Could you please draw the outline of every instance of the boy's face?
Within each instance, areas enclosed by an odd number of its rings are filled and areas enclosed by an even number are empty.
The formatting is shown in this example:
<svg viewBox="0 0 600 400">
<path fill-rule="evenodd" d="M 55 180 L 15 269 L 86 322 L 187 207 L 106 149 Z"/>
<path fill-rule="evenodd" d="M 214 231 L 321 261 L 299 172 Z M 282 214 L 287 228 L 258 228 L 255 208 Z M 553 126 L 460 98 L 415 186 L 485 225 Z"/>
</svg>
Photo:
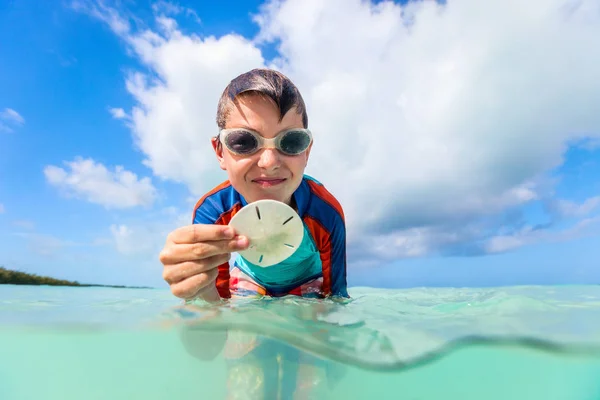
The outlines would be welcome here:
<svg viewBox="0 0 600 400">
<path fill-rule="evenodd" d="M 263 199 L 271 199 L 290 204 L 292 195 L 301 183 L 312 145 L 305 152 L 295 156 L 286 155 L 273 148 L 264 148 L 251 155 L 237 155 L 232 153 L 223 145 L 218 145 L 217 139 L 213 138 L 212 143 L 221 168 L 227 172 L 229 180 L 235 189 L 245 198 L 248 203 Z M 279 123 L 279 113 L 276 106 L 269 100 L 258 95 L 252 94 L 238 98 L 236 103 L 232 105 L 225 128 L 245 128 L 257 132 L 265 138 L 272 138 L 282 131 L 292 128 L 303 128 L 302 117 L 294 108 L 287 112 L 283 119 Z"/>
</svg>

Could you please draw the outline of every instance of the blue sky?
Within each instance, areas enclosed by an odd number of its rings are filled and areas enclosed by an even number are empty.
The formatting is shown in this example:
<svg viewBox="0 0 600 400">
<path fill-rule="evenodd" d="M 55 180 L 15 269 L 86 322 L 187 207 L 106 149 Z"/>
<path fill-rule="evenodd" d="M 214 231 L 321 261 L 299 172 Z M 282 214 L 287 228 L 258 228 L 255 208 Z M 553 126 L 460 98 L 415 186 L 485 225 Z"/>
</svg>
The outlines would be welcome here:
<svg viewBox="0 0 600 400">
<path fill-rule="evenodd" d="M 215 132 L 214 113 L 220 89 L 238 73 L 262 65 L 277 66 L 298 83 L 308 103 L 310 123 L 322 138 L 307 171 L 322 181 L 340 198 L 349 219 L 349 283 L 353 286 L 407 287 L 414 286 L 477 286 L 600 282 L 600 151 L 599 74 L 590 66 L 600 59 L 600 17 L 581 18 L 587 7 L 573 11 L 557 41 L 555 13 L 563 12 L 561 0 L 535 1 L 523 9 L 503 11 L 515 33 L 507 33 L 494 19 L 503 2 L 491 1 L 474 19 L 469 12 L 477 2 L 462 0 L 448 5 L 445 14 L 435 15 L 432 6 L 350 2 L 283 1 L 261 9 L 262 2 L 100 2 L 90 1 L 30 2 L 15 0 L 0 5 L 0 157 L 0 266 L 79 281 L 164 287 L 157 255 L 168 231 L 189 221 L 195 199 L 226 177 L 211 156 L 208 139 Z"/>
</svg>

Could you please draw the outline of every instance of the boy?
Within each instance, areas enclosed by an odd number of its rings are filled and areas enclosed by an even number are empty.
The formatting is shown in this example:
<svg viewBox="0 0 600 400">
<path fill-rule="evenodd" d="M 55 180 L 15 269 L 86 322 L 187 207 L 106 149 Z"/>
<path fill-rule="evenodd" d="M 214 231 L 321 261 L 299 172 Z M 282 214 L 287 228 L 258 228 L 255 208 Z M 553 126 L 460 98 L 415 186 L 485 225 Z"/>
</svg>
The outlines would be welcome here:
<svg viewBox="0 0 600 400">
<path fill-rule="evenodd" d="M 346 240 L 344 214 L 339 202 L 318 182 L 304 174 L 312 145 L 312 136 L 309 130 L 305 104 L 296 86 L 281 73 L 267 69 L 255 69 L 234 78 L 225 89 L 219 102 L 216 119 L 220 132 L 211 142 L 221 168 L 227 172 L 228 180 L 207 193 L 197 202 L 193 215 L 193 224 L 172 231 L 159 257 L 164 266 L 163 278 L 168 282 L 174 295 L 187 300 L 199 298 L 209 301 L 250 293 L 273 296 L 291 295 L 325 297 L 348 297 L 346 282 Z M 283 280 L 281 284 L 269 282 L 245 266 L 243 259 L 239 258 L 232 269 L 229 264 L 231 253 L 248 248 L 248 239 L 238 235 L 227 225 L 233 216 L 245 205 L 261 199 L 271 199 L 285 203 L 294 208 L 303 221 L 307 240 L 303 242 L 302 257 L 291 269 L 279 264 L 268 268 L 270 273 L 281 274 Z"/>
</svg>

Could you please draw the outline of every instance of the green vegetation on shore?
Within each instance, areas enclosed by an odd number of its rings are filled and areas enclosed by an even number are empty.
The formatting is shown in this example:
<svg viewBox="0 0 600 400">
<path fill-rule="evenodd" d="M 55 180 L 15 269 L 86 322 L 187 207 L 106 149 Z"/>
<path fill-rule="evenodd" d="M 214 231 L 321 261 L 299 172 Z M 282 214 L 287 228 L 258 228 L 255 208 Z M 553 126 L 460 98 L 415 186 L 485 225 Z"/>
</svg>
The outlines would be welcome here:
<svg viewBox="0 0 600 400">
<path fill-rule="evenodd" d="M 149 287 L 137 287 L 118 285 L 83 284 L 75 281 L 62 280 L 44 276 L 39 276 L 35 274 L 26 273 L 20 271 L 10 270 L 0 266 L 0 284 L 27 285 L 38 285 L 61 286 L 90 287 L 132 288 L 139 289 L 152 289 Z"/>
</svg>

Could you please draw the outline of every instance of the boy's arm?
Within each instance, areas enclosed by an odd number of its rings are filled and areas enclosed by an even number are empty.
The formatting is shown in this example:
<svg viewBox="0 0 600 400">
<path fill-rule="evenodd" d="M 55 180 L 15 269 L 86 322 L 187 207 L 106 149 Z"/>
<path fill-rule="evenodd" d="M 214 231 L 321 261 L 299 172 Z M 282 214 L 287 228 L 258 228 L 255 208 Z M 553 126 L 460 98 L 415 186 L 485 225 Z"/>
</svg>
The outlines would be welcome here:
<svg viewBox="0 0 600 400">
<path fill-rule="evenodd" d="M 349 297 L 347 292 L 346 271 L 346 234 L 345 217 L 343 209 L 338 200 L 319 182 L 311 178 L 307 180 L 309 186 L 313 196 L 315 196 L 311 202 L 311 210 L 312 218 L 316 219 L 319 226 L 325 231 L 322 236 L 317 233 L 317 236 L 323 237 L 324 241 L 319 243 L 319 247 L 322 254 L 323 261 L 329 264 L 328 271 L 324 271 L 328 276 L 323 278 L 329 278 L 328 287 L 331 296 L 342 297 Z M 321 229 L 315 228 L 316 232 Z"/>
<path fill-rule="evenodd" d="M 214 203 L 205 201 L 200 201 L 195 208 L 193 219 L 193 224 L 222 224 L 218 222 L 221 212 L 215 207 Z M 215 284 L 220 297 L 223 298 L 230 298 L 231 294 L 229 289 L 230 271 L 229 261 L 218 266 L 218 275 Z"/>
<path fill-rule="evenodd" d="M 346 232 L 345 223 L 343 215 L 336 219 L 336 220 L 330 236 L 331 244 L 331 295 L 339 297 L 349 297 L 347 290 L 347 277 L 346 242 Z"/>
</svg>

